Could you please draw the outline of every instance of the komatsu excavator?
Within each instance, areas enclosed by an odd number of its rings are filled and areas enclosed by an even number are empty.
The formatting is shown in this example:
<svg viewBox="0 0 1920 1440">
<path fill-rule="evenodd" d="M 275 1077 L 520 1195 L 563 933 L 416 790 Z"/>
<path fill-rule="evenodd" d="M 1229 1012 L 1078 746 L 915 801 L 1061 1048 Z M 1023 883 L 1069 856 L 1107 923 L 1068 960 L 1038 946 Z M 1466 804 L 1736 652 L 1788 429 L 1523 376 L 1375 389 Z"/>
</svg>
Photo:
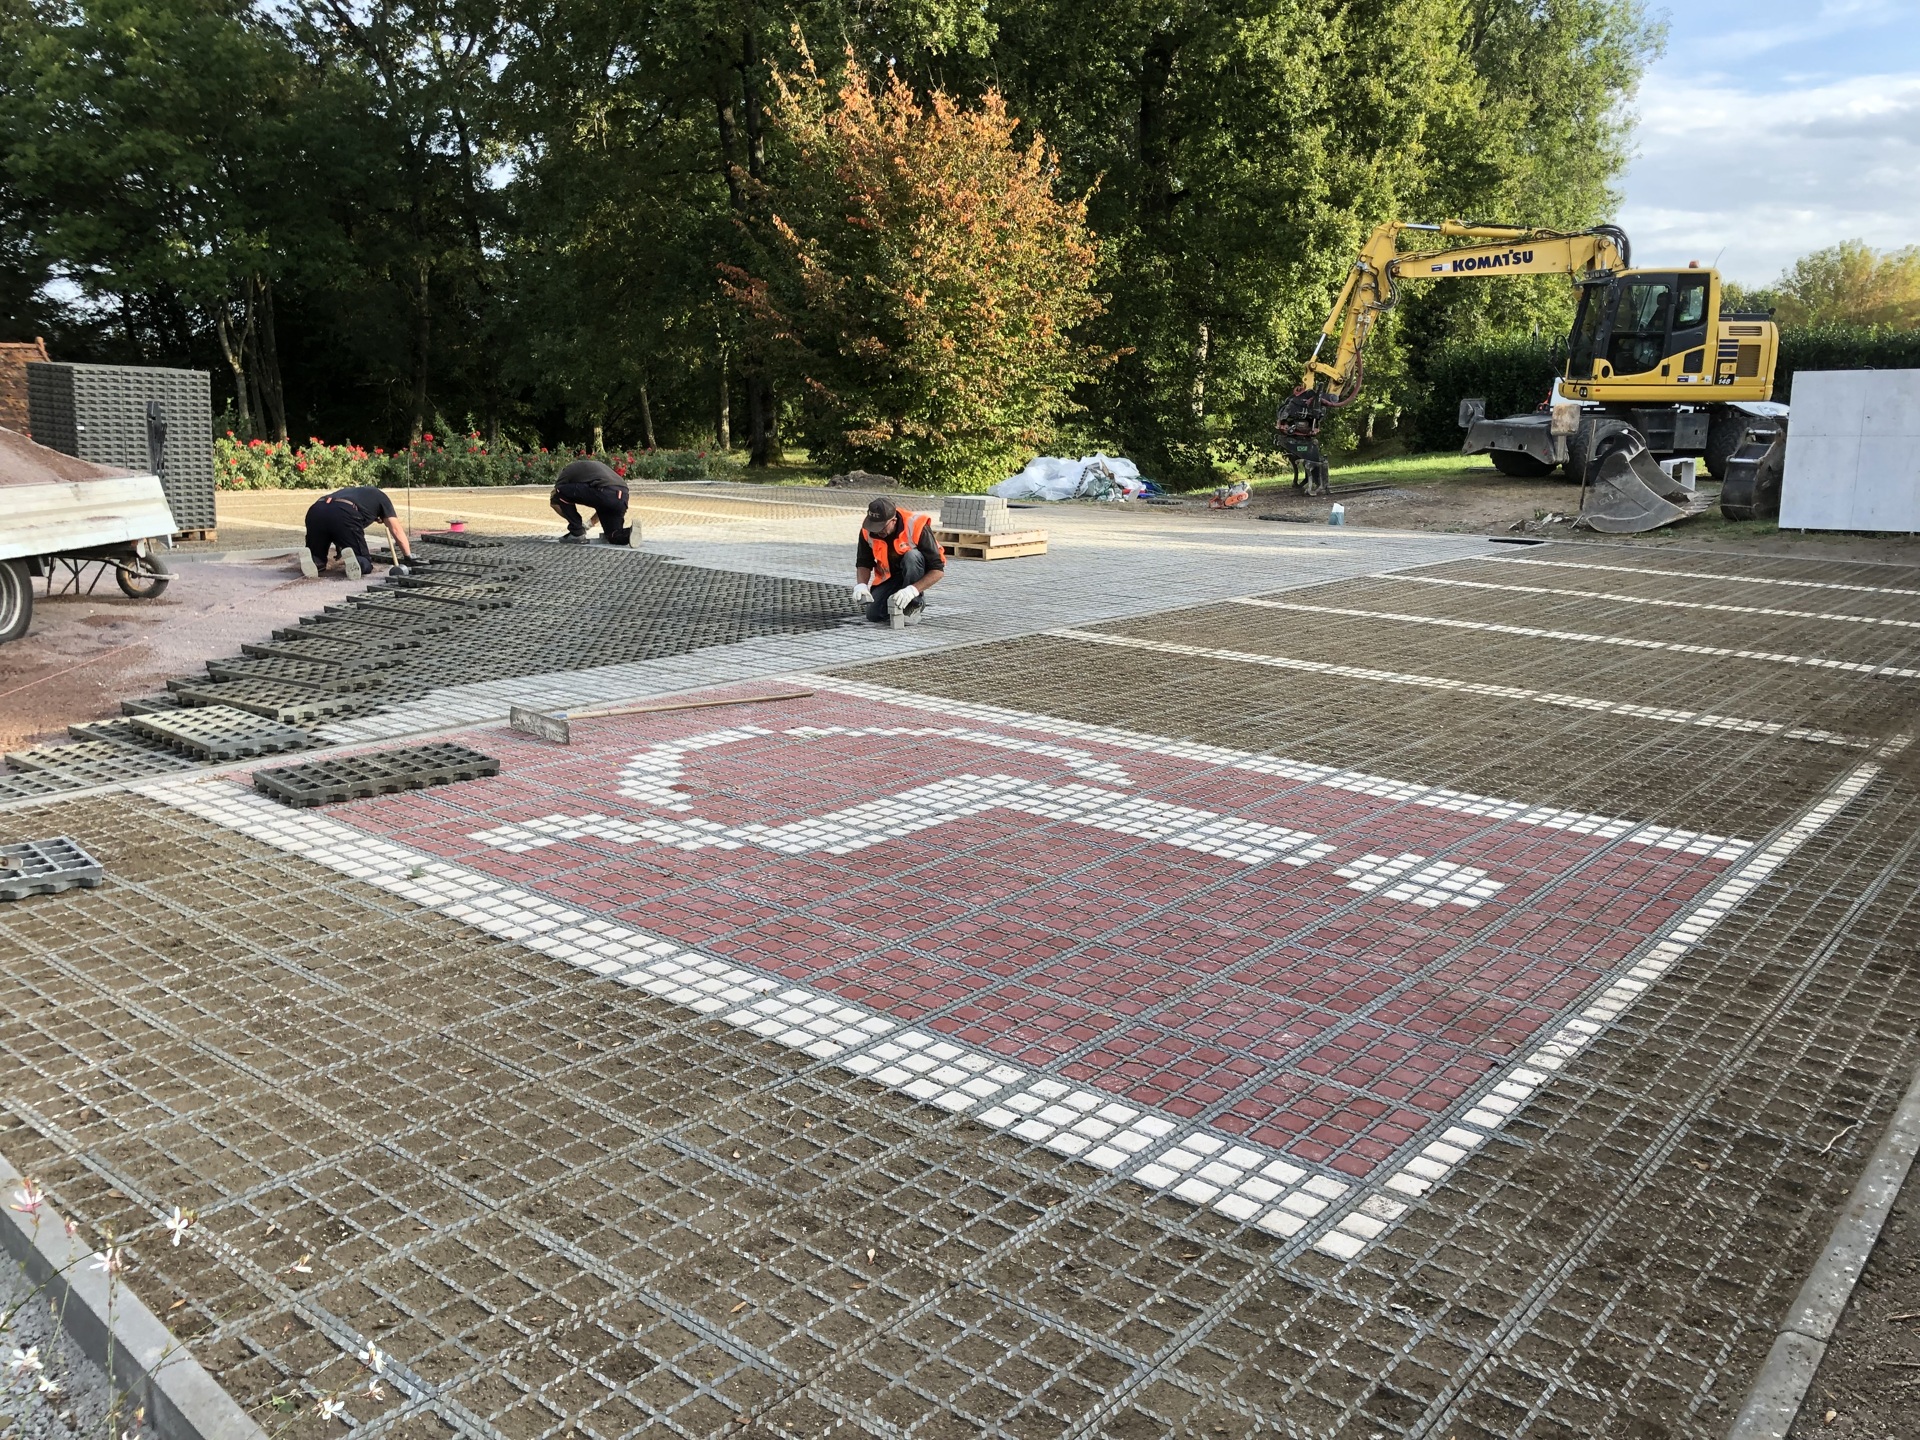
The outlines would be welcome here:
<svg viewBox="0 0 1920 1440">
<path fill-rule="evenodd" d="M 1651 529 L 1683 517 L 1690 491 L 1657 463 L 1657 457 L 1695 455 L 1722 485 L 1721 509 L 1733 519 L 1777 514 L 1788 409 L 1771 401 L 1779 334 L 1769 315 L 1723 311 L 1721 278 L 1713 269 L 1635 270 L 1626 233 L 1610 224 L 1574 232 L 1445 221 L 1437 225 L 1387 221 L 1376 228 L 1346 278 L 1297 390 L 1281 409 L 1277 426 L 1279 448 L 1294 462 L 1295 486 L 1315 495 L 1328 494 L 1328 469 L 1318 441 L 1325 415 L 1358 399 L 1364 379 L 1363 350 L 1377 322 L 1395 304 L 1403 281 L 1544 274 L 1568 274 L 1581 291 L 1566 363 L 1547 404 L 1534 414 L 1490 420 L 1462 405 L 1466 453 L 1489 453 L 1497 469 L 1514 476 L 1545 476 L 1558 466 L 1582 488 L 1581 521 L 1594 529 L 1621 534 Z M 1409 231 L 1474 242 L 1401 253 L 1401 236 Z"/>
</svg>

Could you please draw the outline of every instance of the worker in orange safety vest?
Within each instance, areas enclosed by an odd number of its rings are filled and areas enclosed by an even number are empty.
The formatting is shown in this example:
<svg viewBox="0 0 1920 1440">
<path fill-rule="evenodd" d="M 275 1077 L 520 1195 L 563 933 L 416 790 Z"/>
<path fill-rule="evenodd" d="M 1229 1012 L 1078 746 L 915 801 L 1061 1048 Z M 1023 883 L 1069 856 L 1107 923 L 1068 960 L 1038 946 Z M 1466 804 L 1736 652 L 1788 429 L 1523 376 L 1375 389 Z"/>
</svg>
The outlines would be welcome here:
<svg viewBox="0 0 1920 1440">
<path fill-rule="evenodd" d="M 871 500 L 857 543 L 854 600 L 871 623 L 887 623 L 896 629 L 918 622 L 925 614 L 925 592 L 944 576 L 945 555 L 934 533 L 929 515 L 903 511 L 886 496 Z"/>
</svg>

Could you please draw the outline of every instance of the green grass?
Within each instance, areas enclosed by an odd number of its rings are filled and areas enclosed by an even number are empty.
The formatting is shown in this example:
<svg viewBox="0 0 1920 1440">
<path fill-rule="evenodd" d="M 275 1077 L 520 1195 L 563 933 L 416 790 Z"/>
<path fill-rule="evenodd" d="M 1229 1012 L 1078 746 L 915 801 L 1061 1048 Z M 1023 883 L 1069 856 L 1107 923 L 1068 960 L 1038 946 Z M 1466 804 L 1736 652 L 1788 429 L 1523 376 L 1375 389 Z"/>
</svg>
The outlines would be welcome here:
<svg viewBox="0 0 1920 1440">
<path fill-rule="evenodd" d="M 1486 455 L 1466 456 L 1453 451 L 1427 454 L 1399 455 L 1333 463 L 1330 467 L 1332 483 L 1336 485 L 1378 482 L 1390 482 L 1397 485 L 1416 485 L 1498 479 L 1499 475 Z M 1257 489 L 1292 485 L 1291 472 L 1258 475 L 1252 482 Z"/>
</svg>

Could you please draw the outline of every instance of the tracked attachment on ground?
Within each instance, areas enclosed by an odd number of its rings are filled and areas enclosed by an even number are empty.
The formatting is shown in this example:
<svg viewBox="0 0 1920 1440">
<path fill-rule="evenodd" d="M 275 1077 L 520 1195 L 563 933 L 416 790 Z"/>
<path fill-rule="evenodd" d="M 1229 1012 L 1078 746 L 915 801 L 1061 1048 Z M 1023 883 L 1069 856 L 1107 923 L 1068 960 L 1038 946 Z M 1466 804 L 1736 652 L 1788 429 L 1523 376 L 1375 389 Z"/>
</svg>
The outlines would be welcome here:
<svg viewBox="0 0 1920 1440">
<path fill-rule="evenodd" d="M 1618 534 L 1641 533 L 1678 521 L 1690 513 L 1685 504 L 1694 494 L 1667 473 L 1659 464 L 1638 436 L 1625 431 L 1610 435 L 1583 491 L 1578 523 L 1599 532 Z"/>
<path fill-rule="evenodd" d="M 499 760 L 455 743 L 435 743 L 333 758 L 254 772 L 254 788 L 287 806 L 302 808 L 497 775 Z"/>
</svg>

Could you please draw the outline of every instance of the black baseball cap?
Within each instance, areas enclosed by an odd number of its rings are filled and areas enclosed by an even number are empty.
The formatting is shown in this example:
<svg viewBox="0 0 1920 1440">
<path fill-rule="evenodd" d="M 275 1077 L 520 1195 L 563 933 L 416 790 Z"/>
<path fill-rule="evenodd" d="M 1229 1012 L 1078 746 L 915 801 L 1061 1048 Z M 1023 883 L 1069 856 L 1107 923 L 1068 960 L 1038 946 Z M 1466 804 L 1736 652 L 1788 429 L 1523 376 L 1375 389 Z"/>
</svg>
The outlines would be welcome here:
<svg viewBox="0 0 1920 1440">
<path fill-rule="evenodd" d="M 898 509 L 893 501 L 884 497 L 875 497 L 868 505 L 863 528 L 872 533 L 884 532 L 892 523 L 898 515 Z"/>
</svg>

